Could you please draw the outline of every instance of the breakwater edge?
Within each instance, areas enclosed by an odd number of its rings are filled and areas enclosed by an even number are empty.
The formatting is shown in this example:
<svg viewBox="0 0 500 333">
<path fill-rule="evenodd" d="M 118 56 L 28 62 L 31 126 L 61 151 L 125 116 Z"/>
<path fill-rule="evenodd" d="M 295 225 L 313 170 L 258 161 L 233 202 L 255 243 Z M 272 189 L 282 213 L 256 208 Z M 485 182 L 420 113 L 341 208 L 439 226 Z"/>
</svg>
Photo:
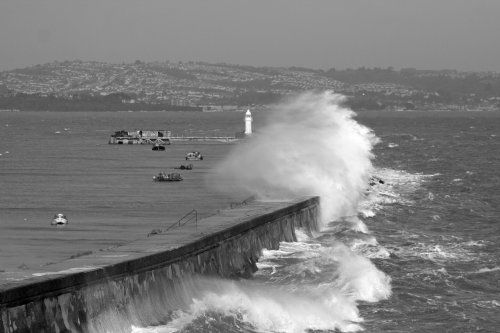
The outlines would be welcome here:
<svg viewBox="0 0 500 333">
<path fill-rule="evenodd" d="M 159 233 L 145 239 L 92 255 L 84 256 L 47 267 L 50 271 L 36 273 L 33 278 L 0 286 L 1 332 L 59 332 L 63 331 L 102 332 L 106 331 L 117 332 L 127 331 L 132 326 L 157 325 L 165 321 L 168 313 L 181 306 L 176 300 L 177 293 L 197 279 L 197 275 L 224 277 L 248 276 L 257 270 L 256 265 L 263 249 L 278 250 L 280 242 L 297 241 L 295 230 L 301 229 L 310 234 L 318 228 L 317 221 L 319 201 L 317 197 L 293 202 L 257 202 L 223 211 L 198 223 L 171 230 L 167 233 Z M 156 307 L 161 307 L 162 312 L 151 311 Z"/>
</svg>

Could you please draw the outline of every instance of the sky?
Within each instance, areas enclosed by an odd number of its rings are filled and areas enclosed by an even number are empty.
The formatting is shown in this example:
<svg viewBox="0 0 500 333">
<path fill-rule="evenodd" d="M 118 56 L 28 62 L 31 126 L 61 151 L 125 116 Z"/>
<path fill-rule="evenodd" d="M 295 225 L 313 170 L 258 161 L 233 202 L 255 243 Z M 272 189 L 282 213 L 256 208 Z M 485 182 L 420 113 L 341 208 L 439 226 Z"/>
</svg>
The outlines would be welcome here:
<svg viewBox="0 0 500 333">
<path fill-rule="evenodd" d="M 260 66 L 286 67 L 295 66 L 317 69 L 372 67 L 383 67 L 429 69 L 453 69 L 463 71 L 500 71 L 500 0 L 226 0 L 0 0 L 0 71 L 65 60 L 101 61 L 111 63 L 142 61 L 199 61 Z"/>
</svg>

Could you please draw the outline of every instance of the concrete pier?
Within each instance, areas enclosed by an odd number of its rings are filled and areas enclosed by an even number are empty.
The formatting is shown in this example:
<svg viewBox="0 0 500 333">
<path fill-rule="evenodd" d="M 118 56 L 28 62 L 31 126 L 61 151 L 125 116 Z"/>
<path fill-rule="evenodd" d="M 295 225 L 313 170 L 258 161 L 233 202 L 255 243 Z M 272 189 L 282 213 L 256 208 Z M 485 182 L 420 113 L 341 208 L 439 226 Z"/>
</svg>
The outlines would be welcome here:
<svg viewBox="0 0 500 333">
<path fill-rule="evenodd" d="M 317 229 L 319 211 L 319 198 L 312 197 L 288 201 L 271 202 L 257 201 L 222 211 L 218 214 L 191 224 L 166 232 L 152 235 L 120 247 L 94 253 L 44 267 L 31 278 L 0 285 L 0 333 L 27 332 L 79 332 L 130 331 L 130 324 L 146 326 L 156 324 L 162 319 L 155 317 L 153 309 L 160 304 L 173 304 L 172 294 L 189 276 L 208 275 L 224 277 L 235 277 L 247 275 L 256 270 L 256 264 L 263 249 L 278 249 L 281 241 L 296 241 L 295 230 L 300 228 L 309 233 Z M 110 318 L 128 318 L 126 322 Z"/>
<path fill-rule="evenodd" d="M 168 138 L 173 142 L 214 142 L 231 143 L 239 140 L 235 137 L 223 136 L 219 136 L 215 137 L 213 136 L 209 137 L 205 136 L 206 137 L 196 136 L 172 136 Z"/>
</svg>

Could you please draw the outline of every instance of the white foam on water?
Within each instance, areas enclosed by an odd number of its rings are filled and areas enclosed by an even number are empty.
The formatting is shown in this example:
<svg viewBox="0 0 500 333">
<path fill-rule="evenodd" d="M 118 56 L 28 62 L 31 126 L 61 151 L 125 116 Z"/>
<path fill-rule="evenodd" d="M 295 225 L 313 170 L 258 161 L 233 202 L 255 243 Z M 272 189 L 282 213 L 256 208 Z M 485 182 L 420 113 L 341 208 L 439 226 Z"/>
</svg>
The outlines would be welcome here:
<svg viewBox="0 0 500 333">
<path fill-rule="evenodd" d="M 144 328 L 132 327 L 132 333 L 143 333 L 178 332 L 199 318 L 211 321 L 210 317 L 220 318 L 220 315 L 231 318 L 236 322 L 246 323 L 252 327 L 258 332 L 304 332 L 309 329 L 326 330 L 340 330 L 344 332 L 358 331 L 362 329 L 359 324 L 362 320 L 353 301 L 340 294 L 325 292 L 324 288 L 302 292 L 292 292 L 252 283 L 237 283 L 233 281 L 201 279 L 199 285 L 206 288 L 195 298 L 187 309 L 174 311 L 173 319 L 165 325 Z"/>
<path fill-rule="evenodd" d="M 483 247 L 489 244 L 490 242 L 482 240 L 471 240 L 464 243 L 463 244 L 464 246 L 471 247 Z"/>
<path fill-rule="evenodd" d="M 482 268 L 478 270 L 475 272 L 474 273 L 478 274 L 487 273 L 491 272 L 500 271 L 500 267 L 496 266 L 498 267 L 489 268 L 485 267 L 487 268 Z"/>
<path fill-rule="evenodd" d="M 375 302 L 389 297 L 391 293 L 390 278 L 376 268 L 370 260 L 352 251 L 342 243 L 338 243 L 331 247 L 318 246 L 317 242 L 309 245 L 300 243 L 284 243 L 284 249 L 277 251 L 266 251 L 264 260 L 272 261 L 278 257 L 287 258 L 303 258 L 303 252 L 313 252 L 306 260 L 302 260 L 287 271 L 298 276 L 305 271 L 313 275 L 322 273 L 323 268 L 334 267 L 329 278 L 323 279 L 318 284 L 314 278 L 301 284 L 291 284 L 271 285 L 256 281 L 233 281 L 220 279 L 196 278 L 196 282 L 189 285 L 189 294 L 192 298 L 186 302 L 189 306 L 174 311 L 172 318 L 167 324 L 151 327 L 132 327 L 132 333 L 142 333 L 177 332 L 196 325 L 199 321 L 212 322 L 227 318 L 236 325 L 246 325 L 258 332 L 305 332 L 309 330 L 338 330 L 344 332 L 351 332 L 363 330 L 362 326 L 363 318 L 358 314 L 357 301 Z M 284 267 L 273 267 L 277 272 Z"/>
<path fill-rule="evenodd" d="M 416 242 L 415 245 L 408 248 L 401 248 L 397 255 L 408 257 L 418 257 L 438 263 L 445 263 L 451 261 L 455 261 L 468 262 L 477 260 L 477 255 L 474 255 L 474 251 L 465 243 L 448 242 L 440 244 L 429 243 L 425 242 Z"/>
<path fill-rule="evenodd" d="M 414 174 L 401 170 L 397 170 L 385 168 L 375 168 L 373 172 L 374 176 L 384 181 L 383 184 L 378 183 L 368 189 L 365 193 L 365 198 L 359 204 L 361 214 L 367 217 L 371 217 L 375 215 L 377 211 L 381 209 L 386 205 L 390 205 L 396 203 L 406 205 L 413 205 L 413 201 L 408 196 L 420 188 L 423 182 L 432 177 L 439 175 L 440 174 L 432 174 L 428 175 L 422 174 Z"/>
<path fill-rule="evenodd" d="M 330 255 L 340 264 L 338 270 L 339 276 L 335 281 L 335 285 L 340 288 L 343 292 L 350 295 L 355 299 L 370 302 L 374 302 L 388 298 L 391 294 L 390 278 L 382 272 L 376 268 L 370 260 L 362 256 L 355 253 L 342 244 L 340 244 L 329 251 Z"/>
</svg>

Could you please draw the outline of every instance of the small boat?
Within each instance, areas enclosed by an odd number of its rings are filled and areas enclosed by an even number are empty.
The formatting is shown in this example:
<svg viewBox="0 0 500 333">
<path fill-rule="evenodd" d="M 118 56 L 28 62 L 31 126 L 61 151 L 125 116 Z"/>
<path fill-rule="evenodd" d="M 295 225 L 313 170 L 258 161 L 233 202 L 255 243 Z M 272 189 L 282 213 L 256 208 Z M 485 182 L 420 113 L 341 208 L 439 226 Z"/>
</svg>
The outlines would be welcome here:
<svg viewBox="0 0 500 333">
<path fill-rule="evenodd" d="M 188 170 L 192 170 L 193 169 L 193 165 L 191 164 L 187 164 L 189 165 L 182 165 L 179 167 L 175 167 L 174 169 Z"/>
<path fill-rule="evenodd" d="M 153 177 L 153 181 L 158 182 L 167 182 L 182 181 L 183 179 L 179 173 L 171 173 L 167 174 L 163 172 L 160 172 L 158 175 Z"/>
<path fill-rule="evenodd" d="M 68 220 L 66 216 L 65 215 L 61 213 L 56 213 L 58 214 L 55 214 L 53 219 L 51 223 L 51 225 L 64 225 L 68 224 Z"/>
<path fill-rule="evenodd" d="M 153 151 L 165 151 L 166 147 L 163 145 L 158 144 L 154 144 L 152 148 Z"/>
<path fill-rule="evenodd" d="M 195 151 L 187 154 L 185 158 L 187 160 L 203 160 L 203 157 L 201 153 L 196 151 Z"/>
</svg>

